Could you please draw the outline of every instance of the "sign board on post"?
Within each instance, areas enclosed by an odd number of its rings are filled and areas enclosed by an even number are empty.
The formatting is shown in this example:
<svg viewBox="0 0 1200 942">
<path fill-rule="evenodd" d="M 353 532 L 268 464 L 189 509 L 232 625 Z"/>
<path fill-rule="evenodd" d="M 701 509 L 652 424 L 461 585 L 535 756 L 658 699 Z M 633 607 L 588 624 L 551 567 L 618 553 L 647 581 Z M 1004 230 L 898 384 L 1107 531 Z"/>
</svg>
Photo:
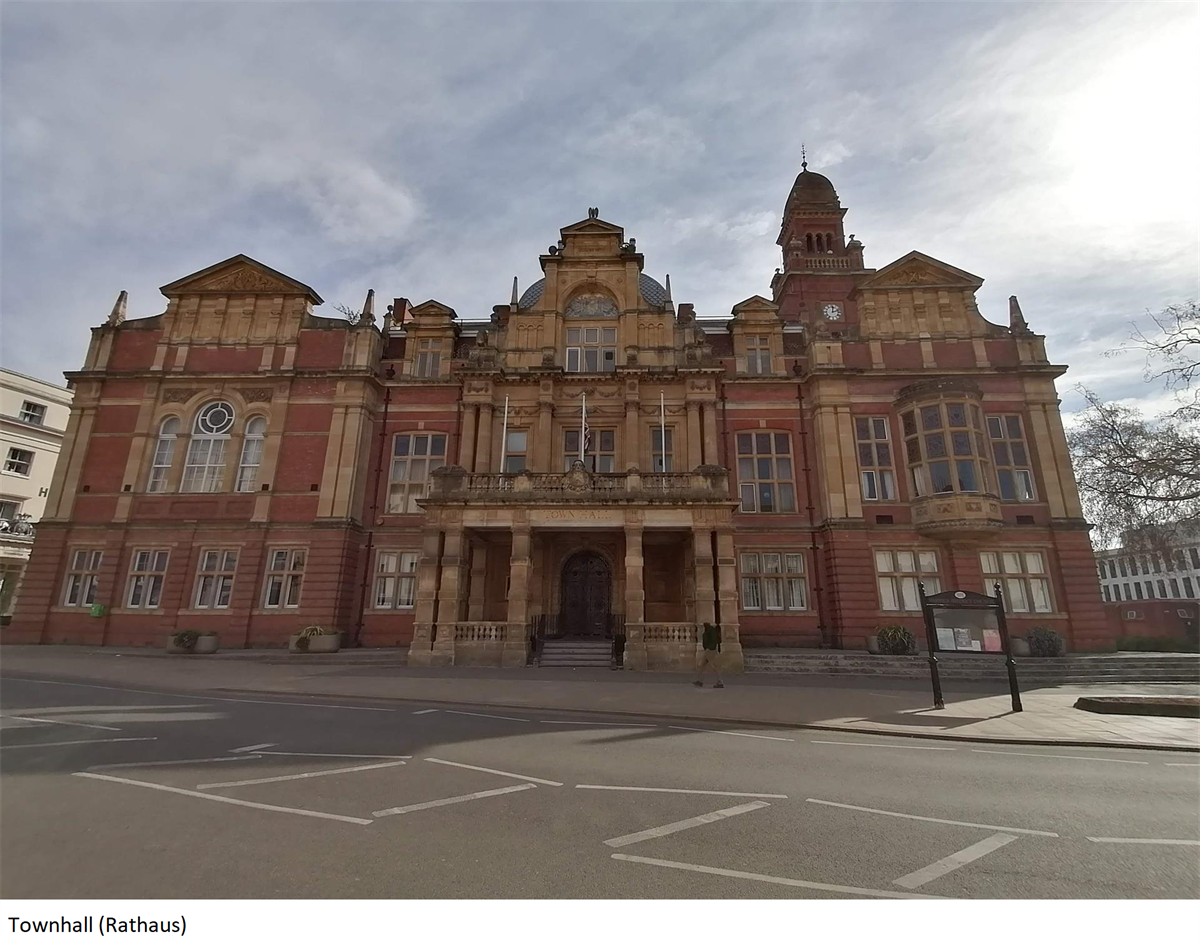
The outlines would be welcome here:
<svg viewBox="0 0 1200 942">
<path fill-rule="evenodd" d="M 935 651 L 1001 654 L 1005 657 L 1013 712 L 1022 712 L 1022 707 L 1007 628 L 1000 584 L 996 582 L 993 596 L 955 589 L 926 597 L 922 584 L 920 594 L 930 648 L 931 675 L 934 683 L 935 706 L 942 706 Z"/>
</svg>

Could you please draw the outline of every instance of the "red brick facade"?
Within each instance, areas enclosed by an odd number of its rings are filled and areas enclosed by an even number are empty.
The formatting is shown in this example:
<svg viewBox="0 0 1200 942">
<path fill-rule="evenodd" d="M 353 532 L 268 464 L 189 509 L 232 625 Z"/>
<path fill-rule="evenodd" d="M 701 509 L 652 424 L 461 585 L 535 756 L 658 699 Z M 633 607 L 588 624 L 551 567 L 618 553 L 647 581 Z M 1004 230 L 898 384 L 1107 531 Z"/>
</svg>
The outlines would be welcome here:
<svg viewBox="0 0 1200 942">
<path fill-rule="evenodd" d="M 168 307 L 157 317 L 97 326 L 84 368 L 72 374 L 76 397 L 59 467 L 6 642 L 158 644 L 173 630 L 217 630 L 223 647 L 278 645 L 306 624 L 334 626 L 367 646 L 413 645 L 429 663 L 464 662 L 471 645 L 497 643 L 516 664 L 530 624 L 566 604 L 560 575 L 572 553 L 595 552 L 611 575 L 610 608 L 630 624 L 630 648 L 688 642 L 678 628 L 717 619 L 732 644 L 860 647 L 881 624 L 921 625 L 910 596 L 920 567 L 942 588 L 986 589 L 1003 580 L 1013 605 L 1013 631 L 1044 624 L 1062 632 L 1071 651 L 1110 648 L 1116 632 L 1104 614 L 1092 552 L 1068 461 L 1053 381 L 1065 368 L 1051 365 L 1013 300 L 1007 327 L 987 322 L 974 304 L 980 278 L 916 252 L 878 270 L 863 267 L 863 245 L 843 234 L 841 203 L 826 178 L 804 170 L 788 199 L 780 235 L 784 263 L 772 281 L 773 298 L 750 297 L 720 321 L 670 299 L 621 230 L 590 213 L 541 258 L 545 279 L 479 324 L 464 323 L 444 304 L 397 301 L 379 325 L 370 304 L 358 324 L 314 316 L 315 291 L 242 255 L 163 287 Z M 575 479 L 565 473 L 585 408 L 596 454 Z M 217 401 L 232 407 L 233 423 L 209 436 L 196 422 Z M 435 486 L 421 508 L 405 501 L 409 473 Z M 668 468 L 656 463 L 655 436 L 664 424 L 670 433 Z M 588 371 L 588 336 L 569 331 L 595 327 L 596 366 Z M 431 474 L 422 447 L 451 470 Z"/>
</svg>

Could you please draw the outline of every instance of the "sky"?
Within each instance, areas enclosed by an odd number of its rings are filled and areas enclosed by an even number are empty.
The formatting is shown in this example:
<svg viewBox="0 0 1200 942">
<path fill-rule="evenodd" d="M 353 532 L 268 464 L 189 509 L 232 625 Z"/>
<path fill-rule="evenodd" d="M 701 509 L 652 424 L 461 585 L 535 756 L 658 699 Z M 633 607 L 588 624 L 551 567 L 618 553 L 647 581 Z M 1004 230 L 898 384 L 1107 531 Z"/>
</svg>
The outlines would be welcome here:
<svg viewBox="0 0 1200 942">
<path fill-rule="evenodd" d="M 700 316 L 723 316 L 746 296 L 770 293 L 780 215 L 806 145 L 810 168 L 831 177 L 872 268 L 916 249 L 985 278 L 979 308 L 992 322 L 1007 323 L 1007 297 L 1015 294 L 1054 362 L 1071 365 L 1058 385 L 1067 411 L 1080 406 L 1076 383 L 1152 410 L 1163 399 L 1135 353 L 1113 355 L 1145 312 L 1197 296 L 1200 121 L 1199 7 L 1191 3 L 736 3 L 38 3 L 5 1 L 0 12 L 0 364 L 52 381 L 81 366 L 91 327 L 103 322 L 120 290 L 128 289 L 130 318 L 158 315 L 166 306 L 158 287 L 241 252 L 314 287 L 327 303 L 360 308 L 365 293 L 445 302 L 464 319 L 482 319 L 509 297 L 514 274 L 523 289 L 540 275 L 537 257 L 592 206 L 636 240 L 651 276 L 671 275 L 674 301 L 694 303 Z"/>
</svg>

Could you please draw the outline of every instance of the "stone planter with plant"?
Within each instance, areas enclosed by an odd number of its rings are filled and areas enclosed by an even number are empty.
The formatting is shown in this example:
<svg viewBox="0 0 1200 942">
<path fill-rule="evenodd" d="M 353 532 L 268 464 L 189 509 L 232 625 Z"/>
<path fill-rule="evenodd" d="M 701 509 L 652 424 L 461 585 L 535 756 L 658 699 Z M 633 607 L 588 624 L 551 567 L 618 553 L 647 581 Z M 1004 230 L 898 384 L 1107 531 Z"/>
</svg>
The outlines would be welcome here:
<svg viewBox="0 0 1200 942">
<path fill-rule="evenodd" d="M 199 632 L 192 630 L 186 630 L 169 634 L 167 644 L 168 653 L 187 654 L 211 654 L 217 652 L 219 645 L 219 636 L 214 631 Z"/>
<path fill-rule="evenodd" d="M 290 636 L 289 650 L 295 653 L 334 653 L 340 650 L 342 634 L 337 630 L 318 625 L 311 625 Z"/>
<path fill-rule="evenodd" d="M 918 651 L 916 638 L 907 627 L 896 625 L 879 628 L 875 637 L 879 654 L 895 656 L 906 655 L 916 655 Z"/>
</svg>

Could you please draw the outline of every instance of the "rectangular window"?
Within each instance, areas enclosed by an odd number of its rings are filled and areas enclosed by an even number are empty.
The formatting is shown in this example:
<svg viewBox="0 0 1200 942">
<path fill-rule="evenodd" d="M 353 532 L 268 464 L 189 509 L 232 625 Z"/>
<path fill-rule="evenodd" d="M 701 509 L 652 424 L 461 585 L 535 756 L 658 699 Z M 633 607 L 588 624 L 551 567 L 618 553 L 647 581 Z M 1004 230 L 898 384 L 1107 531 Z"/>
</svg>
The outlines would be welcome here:
<svg viewBox="0 0 1200 942">
<path fill-rule="evenodd" d="M 617 332 L 615 327 L 574 327 L 567 329 L 567 346 L 566 371 L 571 372 L 614 372 L 616 368 L 616 348 Z"/>
<path fill-rule="evenodd" d="M 1192 577 L 1188 576 L 1183 578 L 1183 586 L 1186 597 L 1190 599 L 1196 598 L 1195 589 L 1194 589 Z"/>
<path fill-rule="evenodd" d="M 1024 438 L 1020 415 L 993 415 L 986 418 L 1001 499 L 1012 501 L 1031 501 L 1035 499 L 1031 466 Z"/>
<path fill-rule="evenodd" d="M 13 521 L 20 512 L 22 503 L 10 500 L 0 500 L 0 520 Z"/>
<path fill-rule="evenodd" d="M 582 459 L 587 470 L 592 472 L 611 473 L 615 471 L 615 449 L 616 431 L 612 429 L 599 429 L 589 428 Z M 564 472 L 569 471 L 575 461 L 580 460 L 580 430 L 576 428 L 564 430 L 563 468 Z"/>
<path fill-rule="evenodd" d="M 23 476 L 29 476 L 34 455 L 32 451 L 25 449 L 10 447 L 4 466 L 4 471 L 10 473 Z"/>
<path fill-rule="evenodd" d="M 1193 570 L 1200 570 L 1200 549 L 1193 547 L 1189 549 L 1189 553 Z"/>
<path fill-rule="evenodd" d="M 1103 586 L 1103 596 L 1105 601 L 1111 601 L 1110 592 L 1110 588 L 1107 586 Z"/>
<path fill-rule="evenodd" d="M 789 435 L 784 433 L 756 432 L 737 434 L 738 475 L 741 510 L 748 513 L 790 513 L 795 511 L 795 497 Z"/>
<path fill-rule="evenodd" d="M 428 494 L 431 472 L 445 465 L 446 438 L 444 434 L 415 433 L 397 435 L 394 440 L 389 487 L 388 513 L 422 513 L 416 501 Z"/>
<path fill-rule="evenodd" d="M 894 475 L 892 468 L 892 457 L 888 431 L 888 421 L 886 417 L 858 417 L 854 420 L 863 500 L 890 501 L 896 499 Z"/>
<path fill-rule="evenodd" d="M 1147 599 L 1155 599 L 1155 594 L 1154 585 L 1152 581 L 1146 581 L 1143 583 Z"/>
<path fill-rule="evenodd" d="M 514 473 L 526 469 L 527 440 L 528 435 L 525 430 L 509 430 L 507 434 L 503 469 L 504 473 Z"/>
<path fill-rule="evenodd" d="M 216 492 L 220 490 L 223 482 L 225 457 L 228 439 L 223 437 L 193 437 L 189 444 L 181 486 L 182 492 L 201 493 Z"/>
<path fill-rule="evenodd" d="M 442 339 L 419 339 L 414 371 L 414 375 L 423 378 L 435 378 L 440 376 L 441 368 L 441 357 Z"/>
<path fill-rule="evenodd" d="M 70 555 L 70 567 L 67 574 L 63 602 L 65 606 L 91 606 L 95 601 L 99 571 L 103 558 L 103 551 L 92 549 L 76 549 Z"/>
<path fill-rule="evenodd" d="M 1136 596 L 1138 600 L 1142 600 L 1144 598 L 1143 591 L 1141 583 L 1134 583 L 1133 586 Z"/>
<path fill-rule="evenodd" d="M 673 472 L 673 428 L 669 427 L 664 429 L 660 426 L 656 426 L 651 431 L 652 470 L 656 472 Z M 663 445 L 663 436 L 665 430 L 665 449 Z"/>
<path fill-rule="evenodd" d="M 1015 613 L 1042 613 L 1054 611 L 1045 558 L 1041 552 L 1007 551 L 980 553 L 981 565 L 984 576 L 984 592 L 991 596 L 994 582 L 1000 582 L 1004 593 L 1006 610 Z M 1130 599 L 1129 587 L 1125 586 L 1125 598 Z"/>
<path fill-rule="evenodd" d="M 39 426 L 44 425 L 47 407 L 43 404 L 28 401 L 24 401 L 18 417 L 20 421 Z"/>
<path fill-rule="evenodd" d="M 746 611 L 807 611 L 807 584 L 803 554 L 774 552 L 744 552 L 740 554 L 741 576 L 741 608 Z"/>
<path fill-rule="evenodd" d="M 765 335 L 749 335 L 745 337 L 746 347 L 746 371 L 750 374 L 769 374 L 773 372 L 772 356 L 770 346 L 770 337 Z"/>
<path fill-rule="evenodd" d="M 275 548 L 269 551 L 269 567 L 264 589 L 264 608 L 295 608 L 299 606 L 306 556 L 306 549 Z"/>
<path fill-rule="evenodd" d="M 875 550 L 874 555 L 880 606 L 881 611 L 920 613 L 921 609 L 918 584 L 923 582 L 927 596 L 941 592 L 937 554 L 932 551 L 908 550 Z"/>
<path fill-rule="evenodd" d="M 164 550 L 133 550 L 126 602 L 128 608 L 156 609 L 160 606 L 163 584 L 168 564 L 169 552 Z"/>
<path fill-rule="evenodd" d="M 238 557 L 238 550 L 207 549 L 202 551 L 198 568 L 194 605 L 195 609 L 227 609 L 230 604 Z"/>
<path fill-rule="evenodd" d="M 378 609 L 409 608 L 414 607 L 418 556 L 416 552 L 379 551 L 376 557 L 376 575 L 374 591 L 374 607 Z"/>
</svg>

